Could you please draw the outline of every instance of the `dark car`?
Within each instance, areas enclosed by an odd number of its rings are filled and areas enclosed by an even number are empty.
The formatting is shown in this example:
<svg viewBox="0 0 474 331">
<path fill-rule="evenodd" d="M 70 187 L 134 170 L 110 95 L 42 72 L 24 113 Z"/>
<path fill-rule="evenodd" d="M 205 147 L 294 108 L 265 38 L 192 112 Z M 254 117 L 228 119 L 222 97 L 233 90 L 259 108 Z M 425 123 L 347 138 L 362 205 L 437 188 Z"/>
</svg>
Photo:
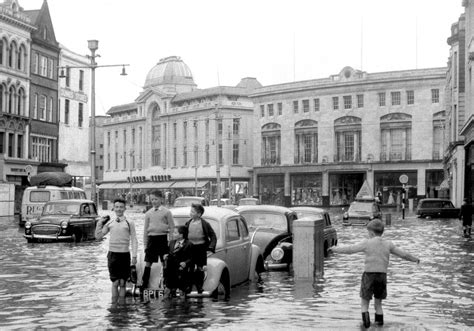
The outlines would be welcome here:
<svg viewBox="0 0 474 331">
<path fill-rule="evenodd" d="M 425 199 L 421 199 L 418 203 L 416 211 L 416 216 L 422 218 L 426 217 L 443 218 L 458 218 L 460 212 L 460 208 L 456 208 L 453 204 L 449 199 L 433 198 L 427 198 Z"/>
<path fill-rule="evenodd" d="M 252 234 L 252 242 L 261 248 L 267 269 L 275 269 L 289 266 L 292 262 L 292 256 L 287 255 L 279 259 L 273 259 L 271 255 L 274 248 L 286 245 L 292 245 L 292 229 L 293 221 L 297 219 L 296 213 L 290 209 L 284 207 L 271 205 L 247 205 L 245 206 L 237 206 L 236 211 L 245 218 Z"/>
<path fill-rule="evenodd" d="M 74 241 L 91 240 L 95 239 L 95 232 L 96 224 L 99 218 L 94 202 L 87 200 L 77 199 L 79 200 L 59 200 L 47 202 L 44 206 L 41 215 L 36 219 L 25 222 L 25 231 L 24 236 L 28 242 L 39 241 Z"/>
<path fill-rule="evenodd" d="M 362 225 L 364 226 L 368 224 L 370 220 L 374 219 L 378 219 L 382 220 L 382 212 L 379 205 L 375 199 L 367 199 L 363 200 L 357 200 L 351 203 L 348 210 L 343 214 L 343 225 L 347 226 L 352 225 Z"/>
</svg>

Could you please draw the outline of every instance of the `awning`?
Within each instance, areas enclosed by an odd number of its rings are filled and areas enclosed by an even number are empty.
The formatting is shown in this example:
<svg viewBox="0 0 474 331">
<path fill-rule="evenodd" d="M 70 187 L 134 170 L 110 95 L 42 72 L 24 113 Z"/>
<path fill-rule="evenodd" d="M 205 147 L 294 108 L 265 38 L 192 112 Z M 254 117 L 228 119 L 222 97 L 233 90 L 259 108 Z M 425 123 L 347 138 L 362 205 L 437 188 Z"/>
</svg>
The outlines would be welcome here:
<svg viewBox="0 0 474 331">
<path fill-rule="evenodd" d="M 170 187 L 173 188 L 195 188 L 195 181 L 184 181 L 180 182 L 176 182 Z M 205 186 L 210 182 L 208 181 L 197 181 L 197 188 L 201 188 Z"/>
<path fill-rule="evenodd" d="M 175 183 L 173 182 L 142 182 L 138 183 L 133 183 L 132 188 L 135 189 L 164 189 L 169 188 Z"/>
</svg>

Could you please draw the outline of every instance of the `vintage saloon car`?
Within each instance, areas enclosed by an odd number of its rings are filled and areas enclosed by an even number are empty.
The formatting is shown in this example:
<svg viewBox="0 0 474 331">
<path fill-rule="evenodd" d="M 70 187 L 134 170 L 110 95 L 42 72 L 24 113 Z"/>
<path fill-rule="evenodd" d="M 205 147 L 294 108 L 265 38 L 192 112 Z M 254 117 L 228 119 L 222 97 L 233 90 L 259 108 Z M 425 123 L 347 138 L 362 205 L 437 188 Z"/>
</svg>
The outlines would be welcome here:
<svg viewBox="0 0 474 331">
<path fill-rule="evenodd" d="M 210 206 L 212 207 L 205 207 L 205 211 L 202 217 L 211 225 L 216 234 L 217 242 L 215 253 L 208 255 L 205 279 L 203 287 L 204 291 L 203 296 L 210 296 L 214 298 L 229 298 L 231 287 L 250 280 L 258 280 L 257 270 L 263 270 L 263 258 L 258 247 L 252 244 L 248 228 L 245 219 L 232 210 L 228 209 Z M 190 218 L 190 207 L 183 207 L 179 208 L 170 209 L 176 226 L 185 224 Z M 159 284 L 161 287 L 162 281 L 155 279 L 159 277 L 159 272 L 154 274 L 152 270 L 149 284 Z M 164 289 L 150 287 L 150 289 L 159 291 Z M 189 296 L 198 296 L 194 290 Z M 137 265 L 137 269 L 141 269 L 141 266 Z"/>
<path fill-rule="evenodd" d="M 273 269 L 288 268 L 292 261 L 292 257 L 288 253 L 283 260 L 278 255 L 278 259 L 273 259 L 271 254 L 274 248 L 286 245 L 291 247 L 292 243 L 292 225 L 297 216 L 295 212 L 285 207 L 270 205 L 245 205 L 236 207 L 236 211 L 245 218 L 252 233 L 252 242 L 259 246 L 263 254 L 267 269 Z"/>
<path fill-rule="evenodd" d="M 460 212 L 460 208 L 456 208 L 453 204 L 449 199 L 433 198 L 424 198 L 426 199 L 421 199 L 418 203 L 416 211 L 416 216 L 422 218 L 428 217 L 439 218 L 458 218 Z"/>
<path fill-rule="evenodd" d="M 382 220 L 382 212 L 380 206 L 375 199 L 362 199 L 354 201 L 350 204 L 349 208 L 343 215 L 343 226 L 357 225 L 361 225 L 366 226 L 370 221 L 374 219 L 378 219 Z"/>
<path fill-rule="evenodd" d="M 74 241 L 78 242 L 84 240 L 90 240 L 95 239 L 95 229 L 98 218 L 96 206 L 91 200 L 74 199 L 70 200 L 59 200 L 47 202 L 44 206 L 41 215 L 36 219 L 25 222 L 25 231 L 24 236 L 28 242 L 39 241 Z"/>
</svg>

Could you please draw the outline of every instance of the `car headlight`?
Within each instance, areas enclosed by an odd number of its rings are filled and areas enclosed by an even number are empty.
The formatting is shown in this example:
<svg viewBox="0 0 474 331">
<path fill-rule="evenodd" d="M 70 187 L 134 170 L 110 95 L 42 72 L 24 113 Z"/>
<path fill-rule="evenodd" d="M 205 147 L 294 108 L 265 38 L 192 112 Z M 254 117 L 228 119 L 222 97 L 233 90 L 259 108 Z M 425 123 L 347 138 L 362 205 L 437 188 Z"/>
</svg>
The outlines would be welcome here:
<svg viewBox="0 0 474 331">
<path fill-rule="evenodd" d="M 271 253 L 271 256 L 273 260 L 278 261 L 283 259 L 284 253 L 283 249 L 279 247 L 277 247 L 273 249 Z"/>
<path fill-rule="evenodd" d="M 349 217 L 349 215 L 346 211 L 343 215 L 344 220 L 345 219 L 348 219 Z"/>
<path fill-rule="evenodd" d="M 25 224 L 25 229 L 30 229 L 32 225 L 30 221 L 27 221 Z"/>
<path fill-rule="evenodd" d="M 63 228 L 64 229 L 68 227 L 68 222 L 66 221 L 62 221 L 60 224 L 61 228 Z"/>
<path fill-rule="evenodd" d="M 372 214 L 370 217 L 370 220 L 373 220 L 375 218 Z"/>
</svg>

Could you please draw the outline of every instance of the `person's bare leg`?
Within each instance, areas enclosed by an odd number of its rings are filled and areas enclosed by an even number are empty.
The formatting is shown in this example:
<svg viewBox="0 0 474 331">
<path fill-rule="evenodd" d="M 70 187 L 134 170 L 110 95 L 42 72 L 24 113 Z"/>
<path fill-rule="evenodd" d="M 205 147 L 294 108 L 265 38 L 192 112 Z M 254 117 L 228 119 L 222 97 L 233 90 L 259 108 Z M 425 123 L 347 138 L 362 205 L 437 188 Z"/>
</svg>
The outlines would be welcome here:
<svg viewBox="0 0 474 331">
<path fill-rule="evenodd" d="M 119 295 L 119 291 L 118 288 L 119 284 L 119 280 L 115 280 L 112 284 L 111 290 L 112 296 L 112 302 L 116 302 Z"/>
<path fill-rule="evenodd" d="M 383 317 L 382 299 L 374 299 L 375 315 L 375 323 L 378 325 L 383 325 L 384 322 Z"/>
</svg>

